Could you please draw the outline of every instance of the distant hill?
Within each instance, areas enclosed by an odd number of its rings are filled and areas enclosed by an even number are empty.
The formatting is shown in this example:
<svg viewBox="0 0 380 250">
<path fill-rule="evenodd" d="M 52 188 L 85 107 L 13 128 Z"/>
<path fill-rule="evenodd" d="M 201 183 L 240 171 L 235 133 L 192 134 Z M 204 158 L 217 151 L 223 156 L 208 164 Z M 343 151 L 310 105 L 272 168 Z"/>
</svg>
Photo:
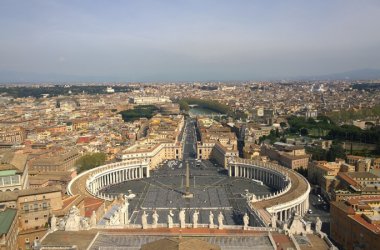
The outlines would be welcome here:
<svg viewBox="0 0 380 250">
<path fill-rule="evenodd" d="M 359 70 L 354 70 L 345 72 L 329 74 L 316 76 L 311 76 L 303 78 L 303 79 L 314 80 L 364 80 L 373 80 L 380 79 L 380 69 L 357 69 Z"/>
</svg>

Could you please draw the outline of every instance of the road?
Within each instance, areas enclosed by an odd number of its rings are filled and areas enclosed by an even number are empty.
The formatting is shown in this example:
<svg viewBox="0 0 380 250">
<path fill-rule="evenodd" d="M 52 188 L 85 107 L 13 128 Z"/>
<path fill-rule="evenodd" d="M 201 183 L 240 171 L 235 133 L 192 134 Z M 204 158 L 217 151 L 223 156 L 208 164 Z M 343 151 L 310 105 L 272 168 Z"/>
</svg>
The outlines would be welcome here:
<svg viewBox="0 0 380 250">
<path fill-rule="evenodd" d="M 322 230 L 324 232 L 328 234 L 329 236 L 330 216 L 329 207 L 328 202 L 327 202 L 317 195 L 312 191 L 309 196 L 309 212 L 305 215 L 304 219 L 307 221 L 312 222 L 312 224 L 314 224 L 316 220 L 317 217 L 319 217 L 323 223 Z"/>
<path fill-rule="evenodd" d="M 196 143 L 195 124 L 195 120 L 194 120 L 190 118 L 186 118 L 186 123 L 184 127 L 184 135 L 183 133 L 184 138 L 183 157 L 183 162 L 189 161 L 191 163 L 189 164 L 194 164 L 194 160 L 196 159 Z"/>
</svg>

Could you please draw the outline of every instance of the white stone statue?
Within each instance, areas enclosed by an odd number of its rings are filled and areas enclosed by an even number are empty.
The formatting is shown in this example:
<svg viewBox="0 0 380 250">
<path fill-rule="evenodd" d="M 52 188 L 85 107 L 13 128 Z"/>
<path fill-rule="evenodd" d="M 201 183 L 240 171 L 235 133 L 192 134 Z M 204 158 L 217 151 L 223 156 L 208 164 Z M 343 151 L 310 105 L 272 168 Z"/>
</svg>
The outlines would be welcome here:
<svg viewBox="0 0 380 250">
<path fill-rule="evenodd" d="M 209 218 L 209 228 L 214 228 L 214 215 L 212 211 L 210 211 Z"/>
<path fill-rule="evenodd" d="M 184 228 L 186 227 L 185 220 L 185 209 L 184 211 L 183 207 L 179 213 L 180 228 Z"/>
<path fill-rule="evenodd" d="M 197 228 L 198 222 L 199 213 L 196 209 L 193 214 L 193 228 Z"/>
<path fill-rule="evenodd" d="M 168 220 L 168 228 L 172 228 L 173 226 L 173 218 L 174 214 L 173 214 L 172 210 L 170 210 L 167 218 Z"/>
<path fill-rule="evenodd" d="M 246 212 L 243 217 L 244 229 L 245 230 L 247 230 L 249 225 L 249 217 Z"/>
<path fill-rule="evenodd" d="M 51 219 L 50 226 L 51 231 L 56 231 L 57 229 L 57 220 L 54 214 L 53 215 Z"/>
<path fill-rule="evenodd" d="M 69 214 L 68 214 L 65 226 L 65 231 L 79 231 L 81 226 L 80 223 L 81 218 L 79 213 L 79 209 L 74 205 L 69 211 Z"/>
<path fill-rule="evenodd" d="M 84 217 L 82 217 L 80 221 L 80 224 L 81 230 L 88 230 L 89 228 L 88 219 Z"/>
<path fill-rule="evenodd" d="M 224 222 L 224 217 L 222 213 L 223 212 L 219 212 L 218 217 L 218 223 L 219 229 L 223 229 L 224 227 L 223 220 Z"/>
<path fill-rule="evenodd" d="M 115 211 L 115 213 L 111 215 L 109 221 L 109 225 L 119 225 L 120 223 L 118 215 L 118 211 Z"/>
<path fill-rule="evenodd" d="M 142 228 L 145 229 L 146 229 L 148 224 L 147 221 L 147 216 L 148 216 L 146 212 L 144 210 L 143 213 L 141 217 Z"/>
<path fill-rule="evenodd" d="M 277 218 L 276 214 L 273 214 L 271 218 L 271 227 L 273 228 L 277 228 Z"/>
<path fill-rule="evenodd" d="M 65 230 L 65 224 L 66 224 L 65 220 L 61 218 L 59 221 L 58 225 L 58 229 L 61 230 Z"/>
<path fill-rule="evenodd" d="M 96 227 L 97 221 L 97 217 L 95 211 L 93 211 L 91 216 L 90 219 L 90 224 L 91 228 L 92 228 Z"/>
<path fill-rule="evenodd" d="M 125 200 L 123 207 L 123 212 L 124 212 L 123 216 L 123 220 L 122 220 L 124 225 L 128 225 L 129 223 L 129 202 L 127 196 L 124 196 L 124 200 Z"/>
<path fill-rule="evenodd" d="M 154 213 L 152 215 L 153 220 L 152 227 L 153 228 L 157 228 L 158 220 L 159 216 L 155 210 Z"/>
<path fill-rule="evenodd" d="M 322 232 L 321 231 L 322 226 L 322 222 L 319 217 L 316 218 L 315 231 L 318 233 Z"/>
</svg>

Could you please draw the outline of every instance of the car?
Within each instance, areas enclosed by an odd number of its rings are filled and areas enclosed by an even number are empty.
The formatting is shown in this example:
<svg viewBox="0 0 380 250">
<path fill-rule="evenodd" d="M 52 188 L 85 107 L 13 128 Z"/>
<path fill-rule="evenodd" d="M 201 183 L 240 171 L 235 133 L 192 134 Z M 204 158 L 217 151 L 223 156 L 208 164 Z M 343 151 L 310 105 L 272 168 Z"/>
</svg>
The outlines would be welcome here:
<svg viewBox="0 0 380 250">
<path fill-rule="evenodd" d="M 308 212 L 308 214 L 312 214 L 314 212 L 310 209 L 306 212 Z"/>
</svg>

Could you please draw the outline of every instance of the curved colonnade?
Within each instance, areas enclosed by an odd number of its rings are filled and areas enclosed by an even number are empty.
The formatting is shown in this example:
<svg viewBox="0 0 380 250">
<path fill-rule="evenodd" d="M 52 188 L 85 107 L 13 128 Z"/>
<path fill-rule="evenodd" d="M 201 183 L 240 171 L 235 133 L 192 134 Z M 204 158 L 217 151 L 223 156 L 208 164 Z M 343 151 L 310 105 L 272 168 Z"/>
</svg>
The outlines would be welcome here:
<svg viewBox="0 0 380 250">
<path fill-rule="evenodd" d="M 291 218 L 295 211 L 302 216 L 306 213 L 309 207 L 308 199 L 310 190 L 310 186 L 306 179 L 297 173 L 289 169 L 283 167 L 276 164 L 238 158 L 229 162 L 228 167 L 228 172 L 230 177 L 246 178 L 261 181 L 266 185 L 279 190 L 267 196 L 255 197 L 248 201 L 248 205 L 258 218 L 262 221 L 265 226 L 270 226 L 273 222 L 273 216 L 280 221 L 286 221 Z M 69 195 L 82 194 L 95 197 L 106 200 L 114 200 L 115 196 L 101 194 L 99 191 L 108 186 L 130 180 L 146 178 L 150 176 L 148 161 L 132 160 L 108 164 L 87 171 L 80 174 L 69 183 L 67 191 Z"/>
<path fill-rule="evenodd" d="M 249 203 L 250 208 L 255 211 L 256 215 L 267 225 L 271 224 L 273 215 L 278 221 L 287 221 L 296 213 L 302 216 L 306 214 L 309 208 L 309 203 L 308 199 L 310 191 L 310 186 L 307 180 L 302 176 L 296 172 L 276 164 L 246 159 L 237 158 L 229 162 L 228 168 L 229 176 L 252 179 L 261 181 L 268 186 L 278 189 L 279 191 L 264 197 L 259 197 L 255 200 L 250 201 Z"/>
<path fill-rule="evenodd" d="M 125 181 L 146 178 L 150 176 L 150 169 L 148 161 L 134 160 L 118 162 L 105 165 L 92 169 L 82 173 L 74 178 L 69 184 L 67 189 L 68 195 L 73 195 L 84 192 L 90 195 L 101 199 L 108 200 L 112 200 L 116 198 L 110 195 L 105 195 L 100 193 L 99 191 L 108 186 L 120 183 Z M 81 189 L 84 185 L 85 190 Z"/>
</svg>

